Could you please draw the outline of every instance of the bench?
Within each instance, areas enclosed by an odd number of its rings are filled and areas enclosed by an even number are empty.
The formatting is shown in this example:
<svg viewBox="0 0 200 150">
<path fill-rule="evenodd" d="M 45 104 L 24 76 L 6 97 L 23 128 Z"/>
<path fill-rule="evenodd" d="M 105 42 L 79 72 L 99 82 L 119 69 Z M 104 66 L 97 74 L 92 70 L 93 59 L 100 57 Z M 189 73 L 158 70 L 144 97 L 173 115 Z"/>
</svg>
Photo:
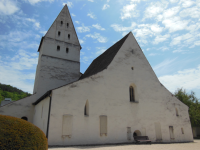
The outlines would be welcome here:
<svg viewBox="0 0 200 150">
<path fill-rule="evenodd" d="M 145 142 L 151 144 L 151 140 L 149 140 L 148 136 L 134 136 L 134 140 L 135 140 L 137 144 L 143 142 L 141 143 Z"/>
</svg>

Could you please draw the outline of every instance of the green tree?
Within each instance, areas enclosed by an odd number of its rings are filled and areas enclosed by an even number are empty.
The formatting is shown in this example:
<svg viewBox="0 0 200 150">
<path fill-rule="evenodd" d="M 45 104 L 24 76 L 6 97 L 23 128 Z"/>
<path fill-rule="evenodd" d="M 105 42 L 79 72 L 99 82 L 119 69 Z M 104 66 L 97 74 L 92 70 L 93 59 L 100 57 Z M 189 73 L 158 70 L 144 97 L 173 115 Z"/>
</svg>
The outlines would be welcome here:
<svg viewBox="0 0 200 150">
<path fill-rule="evenodd" d="M 200 126 L 200 103 L 198 98 L 196 97 L 194 92 L 192 90 L 190 94 L 186 93 L 186 90 L 184 90 L 181 88 L 182 89 L 177 89 L 174 94 L 177 98 L 189 107 L 189 115 L 191 123 L 193 127 L 196 126 Z"/>
</svg>

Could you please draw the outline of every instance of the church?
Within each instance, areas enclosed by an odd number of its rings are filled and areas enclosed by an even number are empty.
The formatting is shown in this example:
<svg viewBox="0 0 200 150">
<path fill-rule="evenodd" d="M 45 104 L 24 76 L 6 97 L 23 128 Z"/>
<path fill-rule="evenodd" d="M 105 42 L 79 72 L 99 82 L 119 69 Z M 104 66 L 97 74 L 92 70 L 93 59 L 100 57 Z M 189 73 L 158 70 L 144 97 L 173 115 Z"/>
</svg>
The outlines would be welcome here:
<svg viewBox="0 0 200 150">
<path fill-rule="evenodd" d="M 161 84 L 132 33 L 129 33 L 109 48 L 92 62 L 84 74 L 80 74 L 80 54 L 81 48 L 67 5 L 65 5 L 47 32 L 42 38 L 38 49 L 39 55 L 38 63 L 36 71 L 33 95 L 0 107 L 0 114 L 24 119 L 39 127 L 46 135 L 49 146 L 86 145 L 126 143 L 134 143 L 134 136 L 148 136 L 151 141 L 157 143 L 192 142 L 193 138 L 190 120 L 188 112 L 188 107 L 179 100 Z"/>
</svg>

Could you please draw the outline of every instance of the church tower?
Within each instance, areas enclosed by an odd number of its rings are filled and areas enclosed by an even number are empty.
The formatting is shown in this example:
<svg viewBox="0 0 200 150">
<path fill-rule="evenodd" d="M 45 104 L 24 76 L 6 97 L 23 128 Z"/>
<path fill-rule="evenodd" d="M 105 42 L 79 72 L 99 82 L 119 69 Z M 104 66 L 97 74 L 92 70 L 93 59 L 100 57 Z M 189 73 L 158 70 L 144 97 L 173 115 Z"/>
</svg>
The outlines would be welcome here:
<svg viewBox="0 0 200 150">
<path fill-rule="evenodd" d="M 44 37 L 42 37 L 39 48 L 38 47 L 39 56 L 37 68 L 36 73 L 33 93 L 39 97 L 49 90 L 62 86 L 75 81 L 79 79 L 80 75 L 80 52 L 81 48 L 71 17 L 67 5 L 65 5 L 60 13 Z"/>
</svg>

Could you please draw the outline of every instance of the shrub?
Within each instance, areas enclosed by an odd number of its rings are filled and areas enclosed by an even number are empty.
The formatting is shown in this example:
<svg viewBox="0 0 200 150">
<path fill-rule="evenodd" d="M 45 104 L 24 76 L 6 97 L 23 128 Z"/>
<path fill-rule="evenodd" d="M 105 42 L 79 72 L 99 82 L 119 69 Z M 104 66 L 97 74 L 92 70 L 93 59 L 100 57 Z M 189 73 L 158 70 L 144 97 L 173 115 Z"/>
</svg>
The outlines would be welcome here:
<svg viewBox="0 0 200 150">
<path fill-rule="evenodd" d="M 37 127 L 31 123 L 22 119 L 21 119 L 14 117 L 2 115 L 0 115 L 0 149 L 3 150 L 47 150 L 48 148 L 48 142 L 46 137 L 42 130 Z"/>
</svg>

